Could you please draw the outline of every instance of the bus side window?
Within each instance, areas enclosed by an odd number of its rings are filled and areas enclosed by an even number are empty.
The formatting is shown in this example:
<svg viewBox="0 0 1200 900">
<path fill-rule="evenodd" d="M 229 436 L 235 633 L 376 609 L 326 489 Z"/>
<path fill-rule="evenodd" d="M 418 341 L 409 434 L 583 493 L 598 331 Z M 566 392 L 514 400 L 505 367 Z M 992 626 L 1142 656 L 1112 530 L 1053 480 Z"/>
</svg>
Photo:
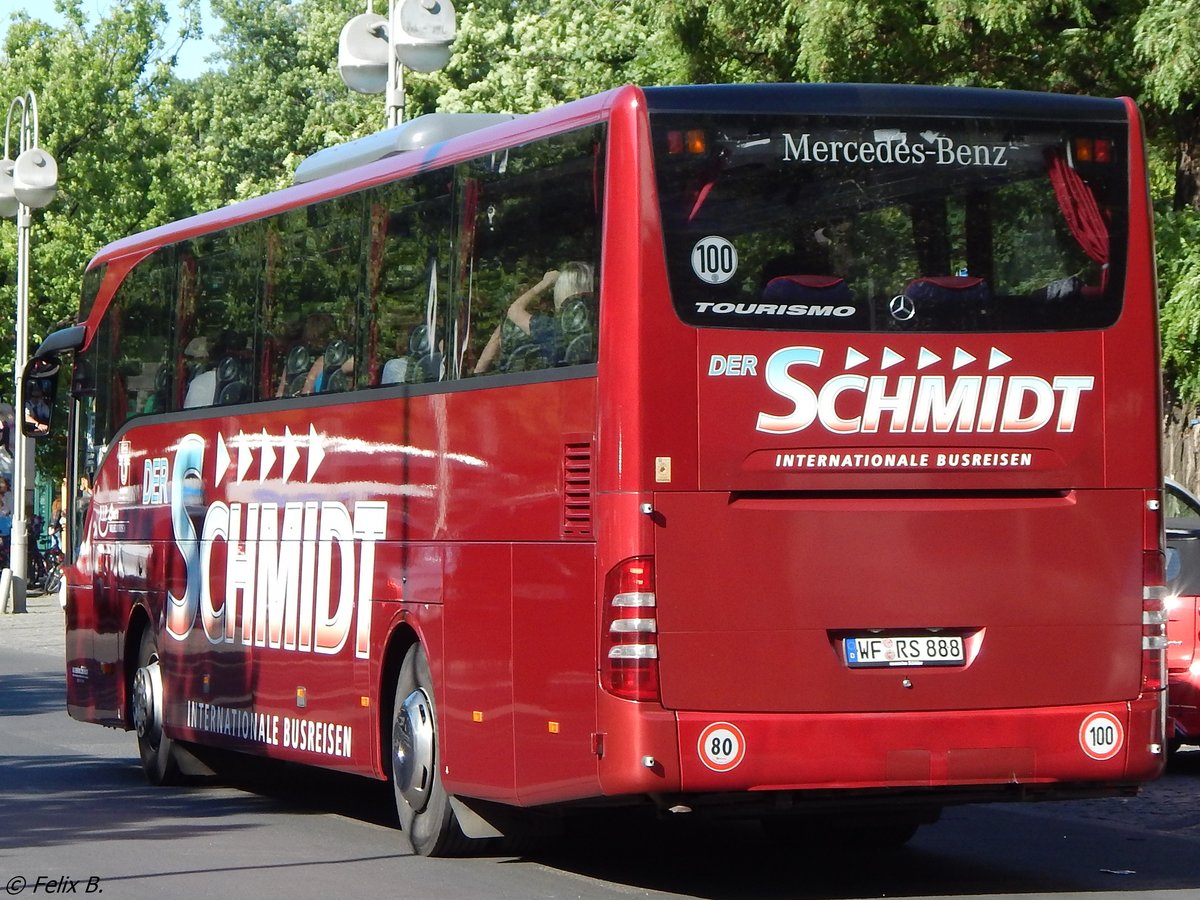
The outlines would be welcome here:
<svg viewBox="0 0 1200 900">
<path fill-rule="evenodd" d="M 450 222 L 452 213 L 449 170 L 440 170 L 378 189 L 370 194 L 372 233 L 368 278 L 371 318 L 368 346 L 373 382 L 381 386 L 438 382 L 446 377 L 447 350 L 445 309 L 450 297 Z"/>
<path fill-rule="evenodd" d="M 270 221 L 267 239 L 267 272 L 263 316 L 262 372 L 257 382 L 261 397 L 287 397 L 352 390 L 357 376 L 360 351 L 358 307 L 363 283 L 363 199 L 358 194 L 320 202 L 284 213 Z"/>
<path fill-rule="evenodd" d="M 187 381 L 182 408 L 194 408 L 247 402 L 254 399 L 256 375 L 255 333 L 262 268 L 262 229 L 258 223 L 250 223 L 188 241 L 180 250 L 180 355 Z"/>
<path fill-rule="evenodd" d="M 176 403 L 172 368 L 165 362 L 170 358 L 173 334 L 174 282 L 173 253 L 169 248 L 154 253 L 128 273 L 114 297 L 112 311 L 106 320 L 101 340 L 97 342 L 97 353 L 102 357 L 101 367 L 108 380 L 103 404 L 105 439 L 115 433 L 127 420 L 136 416 L 169 411 Z"/>
<path fill-rule="evenodd" d="M 587 128 L 509 150 L 501 167 L 489 155 L 459 168 L 460 193 L 470 198 L 476 218 L 462 240 L 471 250 L 466 268 L 457 275 L 456 304 L 460 376 L 513 373 L 595 363 L 597 347 L 600 204 L 595 191 L 600 179 L 602 133 L 599 128 Z"/>
</svg>

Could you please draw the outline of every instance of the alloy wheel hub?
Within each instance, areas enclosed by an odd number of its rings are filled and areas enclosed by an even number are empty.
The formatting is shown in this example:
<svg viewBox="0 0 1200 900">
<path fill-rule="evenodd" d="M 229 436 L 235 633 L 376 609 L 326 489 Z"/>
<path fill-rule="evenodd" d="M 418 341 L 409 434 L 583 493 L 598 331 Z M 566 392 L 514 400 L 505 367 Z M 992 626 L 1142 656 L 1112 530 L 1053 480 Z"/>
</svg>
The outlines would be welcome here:
<svg viewBox="0 0 1200 900">
<path fill-rule="evenodd" d="M 132 705 L 133 721 L 138 737 L 146 740 L 153 746 L 157 746 L 161 737 L 162 721 L 162 690 L 161 671 L 157 657 L 145 666 L 139 668 L 134 675 Z"/>
<path fill-rule="evenodd" d="M 423 689 L 416 689 L 405 698 L 396 712 L 393 730 L 393 766 L 396 788 L 411 808 L 419 813 L 427 804 L 433 778 L 434 752 L 434 728 L 431 703 Z"/>
</svg>

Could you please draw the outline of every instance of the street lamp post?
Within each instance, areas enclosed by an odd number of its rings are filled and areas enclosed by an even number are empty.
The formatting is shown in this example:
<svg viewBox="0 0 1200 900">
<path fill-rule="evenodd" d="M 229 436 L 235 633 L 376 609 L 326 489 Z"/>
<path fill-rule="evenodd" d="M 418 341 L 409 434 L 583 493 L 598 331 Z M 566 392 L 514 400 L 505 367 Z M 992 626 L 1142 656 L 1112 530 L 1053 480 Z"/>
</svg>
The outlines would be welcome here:
<svg viewBox="0 0 1200 900">
<path fill-rule="evenodd" d="M 29 271 L 32 210 L 46 206 L 54 198 L 57 187 L 57 164 L 51 155 L 39 147 L 39 127 L 36 97 L 32 90 L 11 101 L 6 119 L 4 141 L 4 157 L 0 162 L 0 216 L 17 219 L 17 283 L 14 368 L 13 489 L 13 510 L 10 546 L 10 591 L 4 593 L 3 601 L 6 605 L 11 592 L 13 612 L 25 612 L 28 544 L 26 480 L 31 441 L 22 434 L 22 422 L 24 417 L 23 374 L 28 354 Z M 14 116 L 18 112 L 18 154 L 14 160 L 9 154 Z"/>
<path fill-rule="evenodd" d="M 374 0 L 367 0 L 367 12 L 353 18 L 344 26 L 339 39 L 339 70 L 344 82 L 353 90 L 364 93 L 385 93 L 385 110 L 388 127 L 397 127 L 403 122 L 405 105 L 403 71 L 406 67 L 419 72 L 435 72 L 447 65 L 456 35 L 455 11 L 452 0 L 389 0 L 387 17 L 373 13 Z"/>
</svg>

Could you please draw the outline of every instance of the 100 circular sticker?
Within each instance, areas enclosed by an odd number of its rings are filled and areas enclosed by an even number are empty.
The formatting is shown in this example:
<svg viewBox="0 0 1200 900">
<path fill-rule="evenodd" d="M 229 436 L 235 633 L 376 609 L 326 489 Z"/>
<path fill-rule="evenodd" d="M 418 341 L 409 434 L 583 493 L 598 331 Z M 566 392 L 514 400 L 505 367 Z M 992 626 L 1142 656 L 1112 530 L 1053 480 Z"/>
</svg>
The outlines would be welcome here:
<svg viewBox="0 0 1200 900">
<path fill-rule="evenodd" d="M 714 285 L 726 283 L 736 274 L 738 266 L 738 256 L 736 248 L 727 238 L 711 235 L 699 240 L 694 246 L 691 253 L 691 260 L 693 271 L 700 280 Z"/>
<path fill-rule="evenodd" d="M 1081 747 L 1090 758 L 1101 761 L 1112 759 L 1119 753 L 1123 745 L 1124 736 L 1122 722 L 1110 712 L 1092 712 L 1085 718 L 1080 728 L 1079 739 Z"/>
</svg>

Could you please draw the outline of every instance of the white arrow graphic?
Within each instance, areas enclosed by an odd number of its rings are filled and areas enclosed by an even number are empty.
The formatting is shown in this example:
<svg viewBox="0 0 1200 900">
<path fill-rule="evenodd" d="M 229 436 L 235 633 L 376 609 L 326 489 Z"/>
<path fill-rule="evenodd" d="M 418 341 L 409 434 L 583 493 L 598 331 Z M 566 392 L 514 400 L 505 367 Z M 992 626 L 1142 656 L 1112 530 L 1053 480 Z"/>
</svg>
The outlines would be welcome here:
<svg viewBox="0 0 1200 900">
<path fill-rule="evenodd" d="M 325 456 L 322 444 L 322 438 L 315 430 L 314 426 L 310 423 L 308 446 L 307 480 L 311 482 L 314 475 L 321 464 Z"/>
<path fill-rule="evenodd" d="M 300 453 L 297 444 L 296 438 L 286 425 L 283 443 L 283 466 L 282 479 L 286 483 L 300 458 Z"/>
<path fill-rule="evenodd" d="M 217 484 L 221 483 L 227 472 L 231 463 L 231 457 L 222 434 L 218 432 L 216 446 L 216 469 L 215 480 Z"/>
<path fill-rule="evenodd" d="M 240 431 L 236 439 L 238 457 L 237 462 L 237 475 L 236 479 L 239 483 L 243 481 L 253 462 L 253 452 L 249 445 L 250 441 L 250 436 Z"/>
<path fill-rule="evenodd" d="M 267 477 L 277 458 L 277 455 L 272 445 L 270 437 L 264 427 L 262 434 L 263 443 L 260 459 L 259 480 L 264 481 Z"/>
</svg>

